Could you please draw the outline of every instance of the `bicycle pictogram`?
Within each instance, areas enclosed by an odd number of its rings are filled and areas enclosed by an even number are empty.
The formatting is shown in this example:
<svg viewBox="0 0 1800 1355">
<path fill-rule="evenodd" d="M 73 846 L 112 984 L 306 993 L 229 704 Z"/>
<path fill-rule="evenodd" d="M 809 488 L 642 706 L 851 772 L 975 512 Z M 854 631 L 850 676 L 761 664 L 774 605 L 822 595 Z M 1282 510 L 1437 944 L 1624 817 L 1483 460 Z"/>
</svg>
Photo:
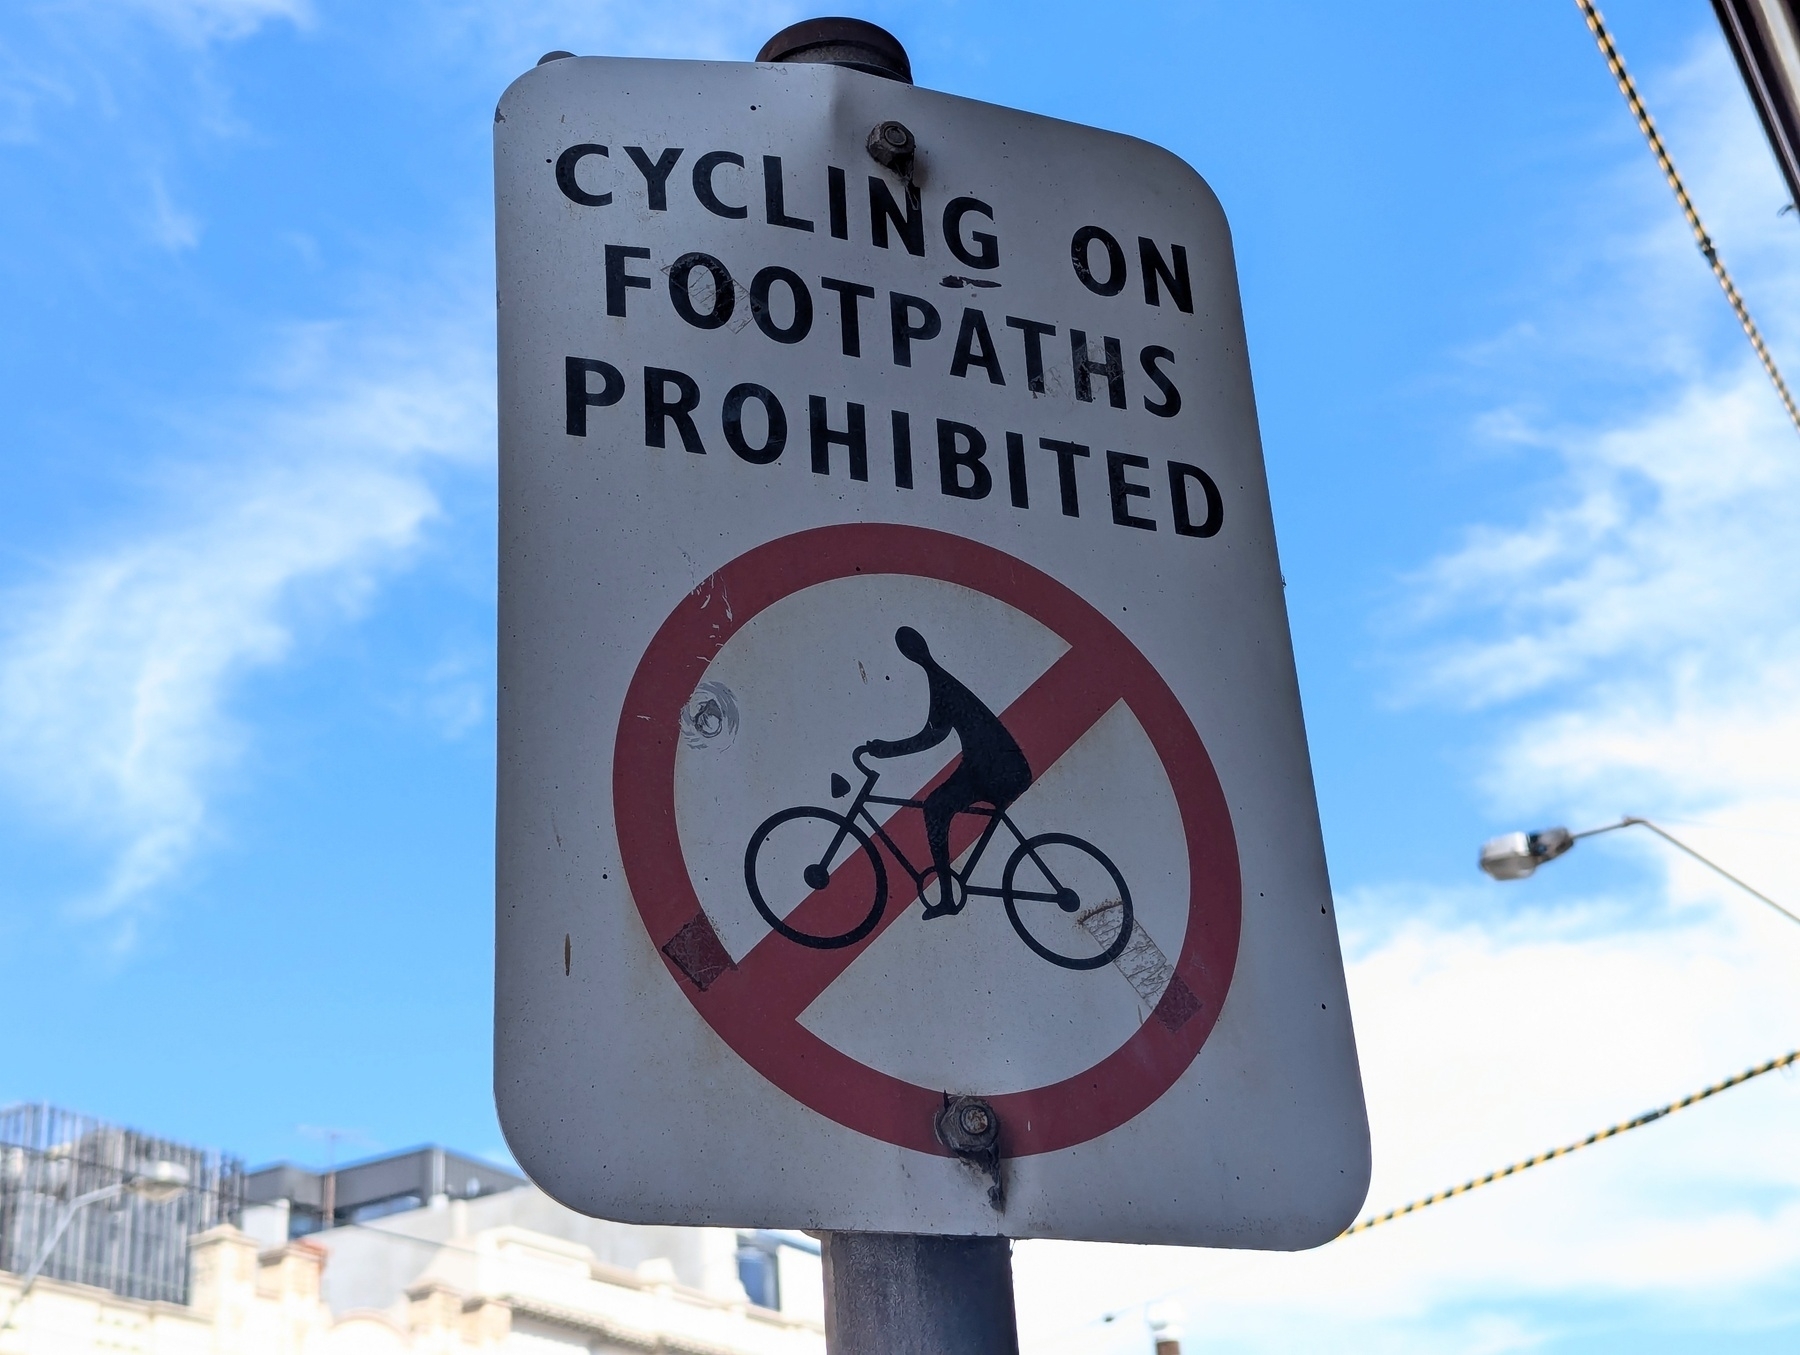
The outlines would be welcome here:
<svg viewBox="0 0 1800 1355">
<path fill-rule="evenodd" d="M 745 880 L 753 905 L 776 933 L 799 945 L 830 950 L 852 945 L 873 933 L 889 904 L 889 874 L 880 845 L 910 880 L 927 920 L 960 914 L 972 898 L 999 898 L 1016 933 L 1036 955 L 1071 970 L 1097 969 L 1116 960 L 1130 941 L 1134 924 L 1130 891 L 1119 869 L 1099 848 L 1075 835 L 1056 831 L 1027 836 L 1008 811 L 1032 783 L 1032 773 L 1018 744 L 991 710 L 935 660 L 919 632 L 904 626 L 895 634 L 899 652 L 926 671 L 932 702 L 924 728 L 906 740 L 870 740 L 851 754 L 863 781 L 845 810 L 805 804 L 778 811 L 757 827 L 745 850 Z M 957 766 L 921 799 L 876 794 L 881 771 L 866 760 L 904 757 L 934 747 L 955 733 L 963 751 Z M 920 869 L 895 840 L 871 806 L 921 811 L 933 862 Z M 801 886 L 810 892 L 837 891 L 830 912 L 850 924 L 841 930 L 804 930 L 786 920 Z M 959 813 L 987 819 L 959 871 L 950 861 L 950 823 Z M 1002 828 L 1014 843 L 997 885 L 974 883 L 975 875 Z M 829 785 L 834 800 L 851 794 L 852 782 L 834 771 Z M 936 883 L 937 903 L 928 898 L 928 884 Z"/>
</svg>

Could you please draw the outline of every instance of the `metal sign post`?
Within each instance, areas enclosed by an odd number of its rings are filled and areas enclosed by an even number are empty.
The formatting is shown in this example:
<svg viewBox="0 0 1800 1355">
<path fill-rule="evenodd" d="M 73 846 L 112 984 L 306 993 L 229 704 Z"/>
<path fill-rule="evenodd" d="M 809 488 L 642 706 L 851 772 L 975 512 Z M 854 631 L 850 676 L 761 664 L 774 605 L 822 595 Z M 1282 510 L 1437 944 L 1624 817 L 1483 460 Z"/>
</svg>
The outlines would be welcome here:
<svg viewBox="0 0 1800 1355">
<path fill-rule="evenodd" d="M 967 1237 L 837 1231 L 824 1235 L 825 1333 L 830 1355 L 1016 1355 L 1018 1348 L 1009 1239 L 1002 1237 Z"/>
<path fill-rule="evenodd" d="M 1228 228 L 1205 182 L 1172 155 L 1129 138 L 915 88 L 900 44 L 872 25 L 819 19 L 778 34 L 754 64 L 555 57 L 513 83 L 496 112 L 501 478 L 496 1095 L 510 1147 L 537 1184 L 576 1209 L 628 1221 L 803 1228 L 824 1235 L 829 1342 L 844 1355 L 1013 1350 L 1009 1238 L 1031 1236 L 1293 1249 L 1326 1241 L 1354 1216 L 1368 1181 L 1367 1131 L 1283 601 Z"/>
</svg>

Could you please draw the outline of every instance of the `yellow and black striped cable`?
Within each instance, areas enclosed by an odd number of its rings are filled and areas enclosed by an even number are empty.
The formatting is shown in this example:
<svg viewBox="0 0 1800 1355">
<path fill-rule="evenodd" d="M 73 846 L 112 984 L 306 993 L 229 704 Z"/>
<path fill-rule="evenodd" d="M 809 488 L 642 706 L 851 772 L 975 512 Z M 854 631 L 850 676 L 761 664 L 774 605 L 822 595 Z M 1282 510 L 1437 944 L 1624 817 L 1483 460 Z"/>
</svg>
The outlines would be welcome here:
<svg viewBox="0 0 1800 1355">
<path fill-rule="evenodd" d="M 1608 29 L 1593 0 L 1576 0 L 1589 28 L 1679 204 L 1699 248 L 1704 255 L 1793 424 L 1800 431 L 1800 412 L 1788 387 L 1706 229 L 1619 52 Z"/>
<path fill-rule="evenodd" d="M 1339 1237 L 1347 1237 L 1448 1200 L 1654 1122 L 1745 1082 L 1800 1061 L 1800 1049 L 1750 1068 L 1678 1100 L 1592 1134 L 1581 1140 L 1555 1148 L 1379 1215 L 1369 1217 L 1349 1227 Z"/>
</svg>

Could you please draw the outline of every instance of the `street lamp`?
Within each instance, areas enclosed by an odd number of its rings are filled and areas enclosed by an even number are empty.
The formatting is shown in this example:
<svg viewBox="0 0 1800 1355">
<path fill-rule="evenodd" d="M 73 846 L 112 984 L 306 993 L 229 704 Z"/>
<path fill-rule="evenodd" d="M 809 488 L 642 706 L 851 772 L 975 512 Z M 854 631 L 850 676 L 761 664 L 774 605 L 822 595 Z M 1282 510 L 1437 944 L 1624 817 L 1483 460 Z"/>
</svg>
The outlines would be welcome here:
<svg viewBox="0 0 1800 1355">
<path fill-rule="evenodd" d="M 1560 826 L 1532 832 L 1513 832 L 1496 837 L 1483 844 L 1479 858 L 1479 867 L 1494 879 L 1502 881 L 1526 878 L 1534 873 L 1539 866 L 1566 853 L 1581 839 L 1634 826 L 1644 827 L 1789 919 L 1800 924 L 1800 916 L 1751 886 L 1654 823 L 1642 817 L 1627 816 L 1616 822 L 1576 833 Z"/>
<path fill-rule="evenodd" d="M 191 1178 L 188 1168 L 181 1163 L 165 1159 L 152 1162 L 146 1171 L 127 1179 L 123 1184 L 124 1190 L 154 1204 L 168 1203 L 183 1194 L 189 1186 Z"/>
<path fill-rule="evenodd" d="M 23 1275 L 20 1289 L 0 1326 L 0 1333 L 9 1329 L 44 1267 L 76 1215 L 89 1206 L 129 1193 L 152 1203 L 168 1203 L 182 1194 L 189 1186 L 191 1178 L 188 1168 L 181 1163 L 165 1159 L 149 1163 L 144 1171 L 131 1174 L 118 1183 L 82 1193 L 68 1202 L 51 1233 Z"/>
</svg>

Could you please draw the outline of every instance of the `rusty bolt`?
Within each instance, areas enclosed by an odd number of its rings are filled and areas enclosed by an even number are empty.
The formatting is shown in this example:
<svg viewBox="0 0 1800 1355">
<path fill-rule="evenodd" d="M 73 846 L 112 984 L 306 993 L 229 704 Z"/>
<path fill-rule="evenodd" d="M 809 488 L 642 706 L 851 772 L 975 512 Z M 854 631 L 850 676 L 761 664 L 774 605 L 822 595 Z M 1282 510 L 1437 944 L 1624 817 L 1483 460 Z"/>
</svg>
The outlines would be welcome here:
<svg viewBox="0 0 1800 1355">
<path fill-rule="evenodd" d="M 866 145 L 869 155 L 884 167 L 903 176 L 909 173 L 917 148 L 913 134 L 903 123 L 890 120 L 878 124 L 871 130 Z"/>
<path fill-rule="evenodd" d="M 999 1117 L 990 1103 L 977 1097 L 957 1096 L 948 1098 L 936 1118 L 937 1136 L 943 1145 L 959 1156 L 985 1158 L 996 1153 L 1000 1130 Z"/>
</svg>

